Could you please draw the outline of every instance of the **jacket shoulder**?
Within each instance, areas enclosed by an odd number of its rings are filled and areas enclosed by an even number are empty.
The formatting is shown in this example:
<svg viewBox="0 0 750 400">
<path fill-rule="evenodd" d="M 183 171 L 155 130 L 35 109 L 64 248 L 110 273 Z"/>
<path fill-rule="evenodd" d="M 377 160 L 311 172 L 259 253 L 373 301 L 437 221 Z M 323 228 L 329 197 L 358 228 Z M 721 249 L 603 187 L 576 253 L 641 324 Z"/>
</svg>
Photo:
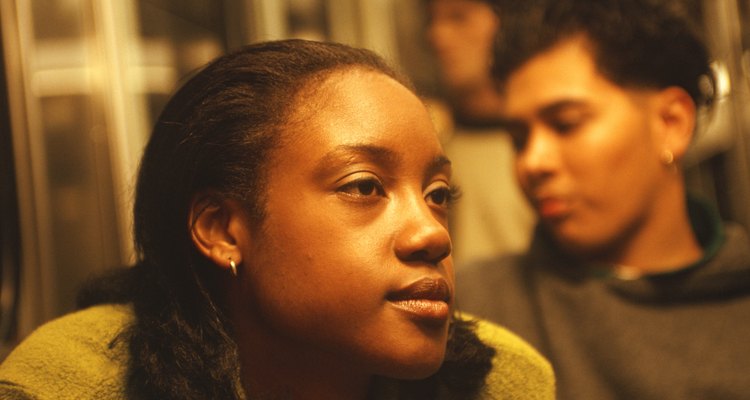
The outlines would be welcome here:
<svg viewBox="0 0 750 400">
<path fill-rule="evenodd" d="M 127 365 L 127 344 L 118 338 L 133 320 L 131 307 L 123 305 L 99 305 L 60 317 L 41 326 L 17 346 L 0 365 L 0 398 L 19 399 L 66 399 L 123 398 L 122 393 Z"/>
<path fill-rule="evenodd" d="M 497 399 L 551 400 L 555 399 L 555 377 L 550 363 L 535 349 L 520 337 L 503 327 L 481 319 L 473 319 L 476 323 L 476 333 L 483 342 L 496 350 L 496 354 L 493 360 L 493 368 L 486 380 L 485 391 L 486 398 Z"/>
</svg>

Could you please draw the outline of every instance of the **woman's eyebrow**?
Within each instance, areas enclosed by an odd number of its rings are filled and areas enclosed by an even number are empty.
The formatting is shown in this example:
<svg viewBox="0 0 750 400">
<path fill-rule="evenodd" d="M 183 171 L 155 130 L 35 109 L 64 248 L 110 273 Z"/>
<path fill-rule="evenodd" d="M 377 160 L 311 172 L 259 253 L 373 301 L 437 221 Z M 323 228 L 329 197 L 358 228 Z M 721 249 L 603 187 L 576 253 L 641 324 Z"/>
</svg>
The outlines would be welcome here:
<svg viewBox="0 0 750 400">
<path fill-rule="evenodd" d="M 369 161 L 374 162 L 388 169 L 396 169 L 402 164 L 402 158 L 394 151 L 384 147 L 368 144 L 347 144 L 338 146 L 324 155 L 318 162 L 315 169 L 315 174 L 318 175 L 324 174 L 327 170 L 336 165 L 349 164 L 359 161 L 363 158 Z"/>
<path fill-rule="evenodd" d="M 427 168 L 427 172 L 429 176 L 435 175 L 439 173 L 444 171 L 447 166 L 450 170 L 452 164 L 450 160 L 446 155 L 440 154 L 432 159 Z"/>
<path fill-rule="evenodd" d="M 364 159 L 380 165 L 384 168 L 392 170 L 396 169 L 402 165 L 403 161 L 402 157 L 391 149 L 379 146 L 367 144 L 349 144 L 338 146 L 324 155 L 318 162 L 315 169 L 315 176 L 323 176 L 330 168 L 338 167 L 342 164 L 347 165 L 360 161 Z M 433 158 L 427 166 L 426 171 L 429 176 L 435 175 L 444 171 L 446 167 L 450 168 L 452 162 L 443 154 L 439 154 Z"/>
</svg>

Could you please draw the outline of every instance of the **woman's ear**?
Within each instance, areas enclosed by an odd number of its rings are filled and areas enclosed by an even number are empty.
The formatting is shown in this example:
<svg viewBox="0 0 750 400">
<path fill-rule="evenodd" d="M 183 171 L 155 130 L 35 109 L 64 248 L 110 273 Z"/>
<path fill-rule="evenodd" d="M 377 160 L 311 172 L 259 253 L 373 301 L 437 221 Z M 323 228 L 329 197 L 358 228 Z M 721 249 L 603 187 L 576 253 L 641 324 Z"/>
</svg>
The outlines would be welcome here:
<svg viewBox="0 0 750 400">
<path fill-rule="evenodd" d="M 681 160 L 684 156 L 692 140 L 695 128 L 696 118 L 696 106 L 689 94 L 683 89 L 679 87 L 669 87 L 661 91 L 658 96 L 657 102 L 659 121 L 663 128 L 663 135 L 661 136 L 663 151 L 667 151 L 672 154 L 675 160 Z"/>
<path fill-rule="evenodd" d="M 216 265 L 222 268 L 232 268 L 232 261 L 237 265 L 242 262 L 242 254 L 241 249 L 245 241 L 249 239 L 246 234 L 247 230 L 241 230 L 245 222 L 244 214 L 240 205 L 233 201 L 221 198 L 214 193 L 207 192 L 195 195 L 190 205 L 189 226 L 193 243 L 199 251 Z"/>
</svg>

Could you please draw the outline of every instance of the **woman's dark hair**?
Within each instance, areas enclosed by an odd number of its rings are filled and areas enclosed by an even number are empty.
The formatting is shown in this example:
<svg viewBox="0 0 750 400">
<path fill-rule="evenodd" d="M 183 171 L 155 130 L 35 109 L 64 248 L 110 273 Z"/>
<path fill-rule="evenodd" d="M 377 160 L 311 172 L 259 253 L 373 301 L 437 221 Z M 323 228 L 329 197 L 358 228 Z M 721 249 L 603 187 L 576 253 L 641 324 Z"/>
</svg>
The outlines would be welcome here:
<svg viewBox="0 0 750 400">
<path fill-rule="evenodd" d="M 263 220 L 266 167 L 269 152 L 283 140 L 283 131 L 302 95 L 313 95 L 314 85 L 337 71 L 367 69 L 383 73 L 410 87 L 407 81 L 373 52 L 332 43 L 287 40 L 252 45 L 223 56 L 206 66 L 175 93 L 157 121 L 141 161 L 134 208 L 134 230 L 138 261 L 136 266 L 96 284 L 79 296 L 79 306 L 103 302 L 132 302 L 136 316 L 134 325 L 121 336 L 129 344 L 130 356 L 127 389 L 129 398 L 145 399 L 240 399 L 242 395 L 237 347 L 231 336 L 231 328 L 224 317 L 221 295 L 217 293 L 218 269 L 196 250 L 191 240 L 189 221 L 191 202 L 196 194 L 209 191 L 216 196 L 241 200 L 256 223 Z M 405 385 L 406 390 L 418 395 L 434 391 L 438 385 L 467 394 L 480 388 L 491 365 L 493 350 L 483 345 L 465 322 L 457 321 L 452 328 L 454 332 L 443 369 L 430 379 Z"/>
<path fill-rule="evenodd" d="M 701 13 L 694 1 L 650 0 L 496 0 L 502 21 L 495 49 L 493 74 L 502 86 L 511 74 L 535 56 L 579 34 L 586 39 L 599 72 L 613 82 L 623 87 L 652 88 L 660 89 L 672 86 L 680 87 L 687 91 L 698 106 L 710 103 L 713 94 L 708 55 L 695 15 Z"/>
</svg>

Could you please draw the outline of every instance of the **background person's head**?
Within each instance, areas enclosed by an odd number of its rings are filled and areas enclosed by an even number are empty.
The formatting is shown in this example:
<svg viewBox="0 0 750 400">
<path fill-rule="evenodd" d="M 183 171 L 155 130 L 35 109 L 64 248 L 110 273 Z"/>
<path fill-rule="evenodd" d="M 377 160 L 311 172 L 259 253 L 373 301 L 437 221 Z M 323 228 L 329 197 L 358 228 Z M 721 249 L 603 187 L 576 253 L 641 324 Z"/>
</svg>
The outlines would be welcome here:
<svg viewBox="0 0 750 400">
<path fill-rule="evenodd" d="M 677 266 L 696 257 L 695 249 L 685 252 L 685 244 L 693 241 L 685 206 L 685 190 L 679 165 L 694 132 L 696 109 L 706 101 L 702 84 L 709 72 L 706 50 L 688 23 L 666 7 L 643 0 L 562 0 L 537 2 L 522 15 L 508 16 L 500 39 L 494 71 L 505 98 L 503 109 L 518 151 L 517 174 L 522 187 L 537 211 L 544 226 L 565 250 L 598 262 L 634 264 L 645 268 L 660 265 Z"/>
<path fill-rule="evenodd" d="M 442 81 L 450 90 L 461 91 L 470 90 L 474 87 L 486 84 L 491 63 L 492 51 L 499 20 L 489 1 L 483 0 L 426 0 L 426 6 L 428 17 L 427 37 L 439 63 Z"/>
<path fill-rule="evenodd" d="M 163 291 L 152 299 L 190 308 L 188 319 L 216 315 L 206 310 L 216 305 L 229 320 L 248 385 L 283 385 L 291 378 L 283 373 L 298 372 L 295 381 L 316 380 L 322 388 L 331 368 L 347 387 L 356 387 L 364 377 L 379 375 L 400 379 L 420 379 L 436 372 L 445 356 L 453 283 L 446 210 L 450 199 L 450 168 L 424 106 L 401 78 L 373 53 L 340 45 L 298 41 L 286 41 L 252 46 L 218 59 L 197 74 L 175 94 L 158 121 L 142 161 L 135 206 L 136 238 L 142 262 Z M 235 277 L 230 271 L 233 263 L 239 271 Z"/>
<path fill-rule="evenodd" d="M 478 119 L 486 119 L 494 115 L 491 109 L 494 105 L 487 97 L 494 101 L 493 84 L 489 69 L 492 63 L 492 51 L 499 23 L 499 19 L 489 0 L 424 0 L 427 17 L 427 38 L 438 64 L 438 78 L 451 104 L 459 118 Z"/>
</svg>

